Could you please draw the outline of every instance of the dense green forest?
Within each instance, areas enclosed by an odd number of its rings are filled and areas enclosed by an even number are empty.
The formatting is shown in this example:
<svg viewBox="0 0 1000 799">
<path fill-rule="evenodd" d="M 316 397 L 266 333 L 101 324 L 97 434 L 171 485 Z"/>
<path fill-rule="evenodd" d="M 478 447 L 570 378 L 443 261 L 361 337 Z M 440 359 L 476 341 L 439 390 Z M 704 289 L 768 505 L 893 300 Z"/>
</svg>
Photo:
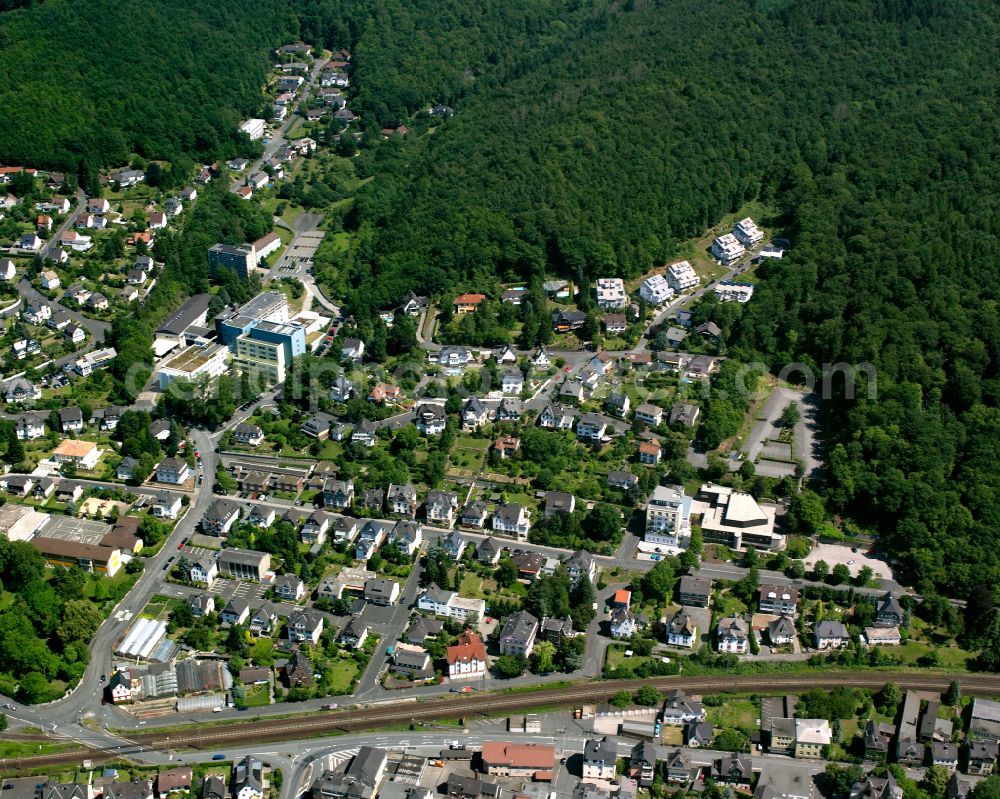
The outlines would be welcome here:
<svg viewBox="0 0 1000 799">
<path fill-rule="evenodd" d="M 235 155 L 242 143 L 236 133 L 241 117 L 258 113 L 264 101 L 260 90 L 272 49 L 291 28 L 279 0 L 164 1 L 52 0 L 3 13 L 0 22 L 0 139 L 0 162 L 75 170 L 128 163 L 130 153 L 169 160 L 182 154 L 205 160 Z"/>
</svg>

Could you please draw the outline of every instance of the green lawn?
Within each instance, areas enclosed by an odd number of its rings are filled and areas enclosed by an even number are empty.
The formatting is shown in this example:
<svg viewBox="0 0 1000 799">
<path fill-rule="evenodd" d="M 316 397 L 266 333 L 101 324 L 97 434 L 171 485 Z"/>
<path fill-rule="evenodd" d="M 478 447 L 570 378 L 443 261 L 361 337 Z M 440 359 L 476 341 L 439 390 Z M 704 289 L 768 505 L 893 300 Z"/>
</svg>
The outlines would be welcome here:
<svg viewBox="0 0 1000 799">
<path fill-rule="evenodd" d="M 717 727 L 750 729 L 754 728 L 758 712 L 753 702 L 748 699 L 727 698 L 726 702 L 720 706 L 707 708 L 707 718 Z"/>
<path fill-rule="evenodd" d="M 27 757 L 32 755 L 47 754 L 52 754 L 64 751 L 71 747 L 66 744 L 38 743 L 29 742 L 7 741 L 0 741 L 0 758 L 10 758 Z"/>
<path fill-rule="evenodd" d="M 473 572 L 467 572 L 464 576 L 458 591 L 460 596 L 471 598 L 486 598 L 482 591 L 482 587 L 483 579 L 477 574 Z"/>
<path fill-rule="evenodd" d="M 270 687 L 267 685 L 246 686 L 246 696 L 243 704 L 249 707 L 261 707 L 270 705 Z"/>
<path fill-rule="evenodd" d="M 342 657 L 335 661 L 329 672 L 331 678 L 330 683 L 330 689 L 332 693 L 345 693 L 350 690 L 353 682 L 358 675 L 359 671 L 358 663 L 352 657 Z"/>
</svg>

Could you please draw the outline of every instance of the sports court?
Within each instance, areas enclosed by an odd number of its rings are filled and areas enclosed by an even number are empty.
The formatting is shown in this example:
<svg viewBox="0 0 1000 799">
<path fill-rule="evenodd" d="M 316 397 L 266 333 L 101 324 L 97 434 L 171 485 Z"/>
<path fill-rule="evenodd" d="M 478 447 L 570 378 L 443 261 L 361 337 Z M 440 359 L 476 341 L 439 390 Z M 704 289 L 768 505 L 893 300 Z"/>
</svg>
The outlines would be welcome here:
<svg viewBox="0 0 1000 799">
<path fill-rule="evenodd" d="M 99 544 L 102 538 L 112 529 L 111 525 L 101 522 L 88 519 L 52 515 L 42 534 L 49 538 L 94 545 Z"/>
</svg>

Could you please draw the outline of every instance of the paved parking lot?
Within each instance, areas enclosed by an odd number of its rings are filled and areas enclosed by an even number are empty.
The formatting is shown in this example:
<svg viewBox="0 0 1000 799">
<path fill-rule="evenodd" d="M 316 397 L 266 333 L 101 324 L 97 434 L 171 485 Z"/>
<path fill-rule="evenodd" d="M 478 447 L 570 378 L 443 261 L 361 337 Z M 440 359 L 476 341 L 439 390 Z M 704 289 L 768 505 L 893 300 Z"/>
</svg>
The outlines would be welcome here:
<svg viewBox="0 0 1000 799">
<path fill-rule="evenodd" d="M 213 585 L 211 590 L 213 594 L 221 595 L 225 600 L 234 599 L 240 599 L 250 602 L 261 600 L 267 589 L 265 585 L 249 581 L 226 578 L 219 578 Z"/>
<path fill-rule="evenodd" d="M 893 575 L 890 566 L 884 561 L 866 555 L 864 551 L 853 552 L 851 547 L 844 545 L 824 544 L 818 543 L 804 560 L 804 564 L 808 570 L 819 560 L 825 561 L 831 568 L 835 565 L 841 563 L 845 564 L 850 568 L 852 576 L 856 576 L 862 567 L 869 566 L 877 577 L 892 579 Z"/>
</svg>

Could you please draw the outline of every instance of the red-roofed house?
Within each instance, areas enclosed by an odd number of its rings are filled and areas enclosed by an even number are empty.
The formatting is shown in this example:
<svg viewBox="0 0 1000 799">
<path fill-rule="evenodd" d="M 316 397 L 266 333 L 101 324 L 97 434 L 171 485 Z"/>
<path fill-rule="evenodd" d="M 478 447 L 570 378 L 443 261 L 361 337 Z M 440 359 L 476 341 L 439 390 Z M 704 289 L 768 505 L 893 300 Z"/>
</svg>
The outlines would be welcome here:
<svg viewBox="0 0 1000 799">
<path fill-rule="evenodd" d="M 555 761 L 555 748 L 551 745 L 514 743 L 499 741 L 485 741 L 482 746 L 481 757 L 484 771 L 491 775 L 521 778 L 530 778 L 537 781 L 552 781 Z"/>
<path fill-rule="evenodd" d="M 165 214 L 161 212 L 151 212 L 148 216 L 148 225 L 151 230 L 166 228 L 167 224 L 167 219 Z"/>
<path fill-rule="evenodd" d="M 51 231 L 53 221 L 51 217 L 47 215 L 38 215 L 36 224 L 38 231 Z"/>
<path fill-rule="evenodd" d="M 449 678 L 453 680 L 484 677 L 487 667 L 486 650 L 482 641 L 476 633 L 466 630 L 460 634 L 456 645 L 447 648 L 446 654 L 449 670 Z"/>
<path fill-rule="evenodd" d="M 458 295 L 454 301 L 454 312 L 457 314 L 465 314 L 474 312 L 478 307 L 486 298 L 485 294 L 473 293 Z"/>
<path fill-rule="evenodd" d="M 614 594 L 610 603 L 612 608 L 621 608 L 626 610 L 630 607 L 631 593 L 628 589 L 619 589 Z"/>
</svg>

